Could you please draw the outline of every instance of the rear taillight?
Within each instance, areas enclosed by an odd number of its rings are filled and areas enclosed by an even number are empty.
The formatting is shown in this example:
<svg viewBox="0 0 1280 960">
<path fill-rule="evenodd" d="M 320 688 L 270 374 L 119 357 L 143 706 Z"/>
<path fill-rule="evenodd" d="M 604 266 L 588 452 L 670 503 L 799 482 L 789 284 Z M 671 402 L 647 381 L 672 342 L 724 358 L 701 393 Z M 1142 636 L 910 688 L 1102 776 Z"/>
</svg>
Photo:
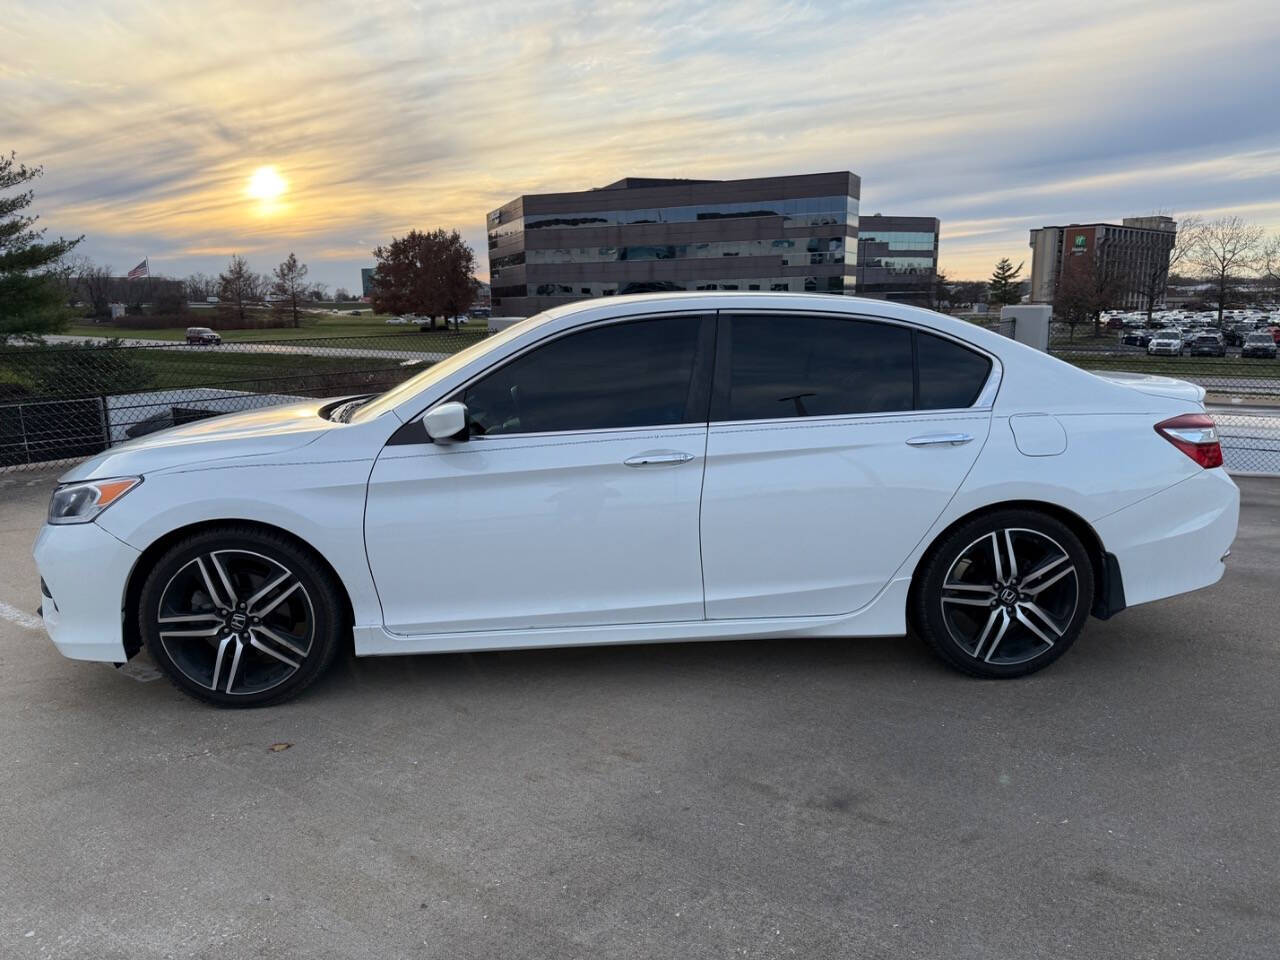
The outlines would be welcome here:
<svg viewBox="0 0 1280 960">
<path fill-rule="evenodd" d="M 1155 431 L 1205 469 L 1222 466 L 1223 460 L 1217 428 L 1213 419 L 1206 414 L 1183 414 L 1155 425 Z"/>
</svg>

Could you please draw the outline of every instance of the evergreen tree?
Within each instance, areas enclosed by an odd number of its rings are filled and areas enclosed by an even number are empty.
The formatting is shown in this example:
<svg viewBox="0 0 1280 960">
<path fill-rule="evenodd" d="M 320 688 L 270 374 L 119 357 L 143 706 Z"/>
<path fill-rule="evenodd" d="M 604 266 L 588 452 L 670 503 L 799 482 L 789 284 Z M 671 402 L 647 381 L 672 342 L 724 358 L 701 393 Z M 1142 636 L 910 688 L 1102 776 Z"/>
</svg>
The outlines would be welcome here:
<svg viewBox="0 0 1280 960">
<path fill-rule="evenodd" d="M 1010 305 L 1020 303 L 1021 297 L 1019 275 L 1024 266 L 1021 262 L 1015 269 L 1008 258 L 1002 258 L 997 264 L 988 285 L 988 302 L 997 305 Z"/>
<path fill-rule="evenodd" d="M 44 230 L 35 228 L 37 216 L 25 212 L 32 202 L 34 192 L 29 189 L 8 196 L 5 192 L 23 186 L 42 174 L 41 167 L 29 168 L 17 162 L 15 153 L 0 157 L 0 345 L 13 337 L 30 337 L 57 331 L 66 323 L 62 308 L 66 298 L 65 287 L 58 272 L 62 260 L 83 238 L 43 242 Z"/>
</svg>

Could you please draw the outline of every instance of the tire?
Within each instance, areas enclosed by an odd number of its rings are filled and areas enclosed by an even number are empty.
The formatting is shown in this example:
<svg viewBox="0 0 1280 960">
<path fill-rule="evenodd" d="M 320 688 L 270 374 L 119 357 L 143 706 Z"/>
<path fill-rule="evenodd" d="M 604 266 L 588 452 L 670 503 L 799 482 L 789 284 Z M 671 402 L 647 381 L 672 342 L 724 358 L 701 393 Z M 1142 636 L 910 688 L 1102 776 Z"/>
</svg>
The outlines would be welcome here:
<svg viewBox="0 0 1280 960">
<path fill-rule="evenodd" d="M 1095 577 L 1087 549 L 1068 527 L 1052 516 L 1031 509 L 1001 509 L 977 517 L 956 528 L 931 548 L 918 575 L 909 605 L 909 619 L 913 628 L 945 663 L 962 672 L 985 678 L 1012 678 L 1039 671 L 1061 657 L 1077 639 L 1092 608 Z M 1011 546 L 1015 563 L 1009 563 Z"/>
<path fill-rule="evenodd" d="M 314 554 L 285 537 L 253 527 L 230 525 L 197 533 L 174 544 L 156 562 L 145 579 L 136 613 L 144 643 L 156 664 L 180 690 L 198 699 L 220 707 L 258 707 L 279 703 L 294 697 L 324 672 L 336 656 L 347 625 L 339 585 Z"/>
</svg>

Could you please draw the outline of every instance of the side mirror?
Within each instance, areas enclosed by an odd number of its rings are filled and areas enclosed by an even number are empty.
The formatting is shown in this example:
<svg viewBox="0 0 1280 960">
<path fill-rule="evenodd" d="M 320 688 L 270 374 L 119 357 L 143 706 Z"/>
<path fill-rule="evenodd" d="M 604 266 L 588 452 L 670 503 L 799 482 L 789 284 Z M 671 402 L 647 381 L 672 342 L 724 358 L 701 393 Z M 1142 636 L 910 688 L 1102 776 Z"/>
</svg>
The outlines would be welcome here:
<svg viewBox="0 0 1280 960">
<path fill-rule="evenodd" d="M 465 404 L 454 401 L 437 404 L 427 411 L 423 418 L 423 424 L 430 438 L 436 442 L 464 441 L 468 439 L 467 408 Z"/>
</svg>

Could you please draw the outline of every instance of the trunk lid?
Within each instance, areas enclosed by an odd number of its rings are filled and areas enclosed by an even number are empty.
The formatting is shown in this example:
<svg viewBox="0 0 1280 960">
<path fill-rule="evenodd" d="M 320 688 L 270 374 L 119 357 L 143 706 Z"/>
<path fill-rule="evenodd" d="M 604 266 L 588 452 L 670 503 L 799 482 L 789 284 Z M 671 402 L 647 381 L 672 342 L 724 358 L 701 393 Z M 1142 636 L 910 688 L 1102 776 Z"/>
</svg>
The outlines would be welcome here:
<svg viewBox="0 0 1280 960">
<path fill-rule="evenodd" d="M 1160 375 L 1115 371 L 1088 371 L 1095 376 L 1112 383 L 1118 384 L 1148 395 L 1203 404 L 1206 391 L 1204 387 L 1187 381 Z"/>
</svg>

